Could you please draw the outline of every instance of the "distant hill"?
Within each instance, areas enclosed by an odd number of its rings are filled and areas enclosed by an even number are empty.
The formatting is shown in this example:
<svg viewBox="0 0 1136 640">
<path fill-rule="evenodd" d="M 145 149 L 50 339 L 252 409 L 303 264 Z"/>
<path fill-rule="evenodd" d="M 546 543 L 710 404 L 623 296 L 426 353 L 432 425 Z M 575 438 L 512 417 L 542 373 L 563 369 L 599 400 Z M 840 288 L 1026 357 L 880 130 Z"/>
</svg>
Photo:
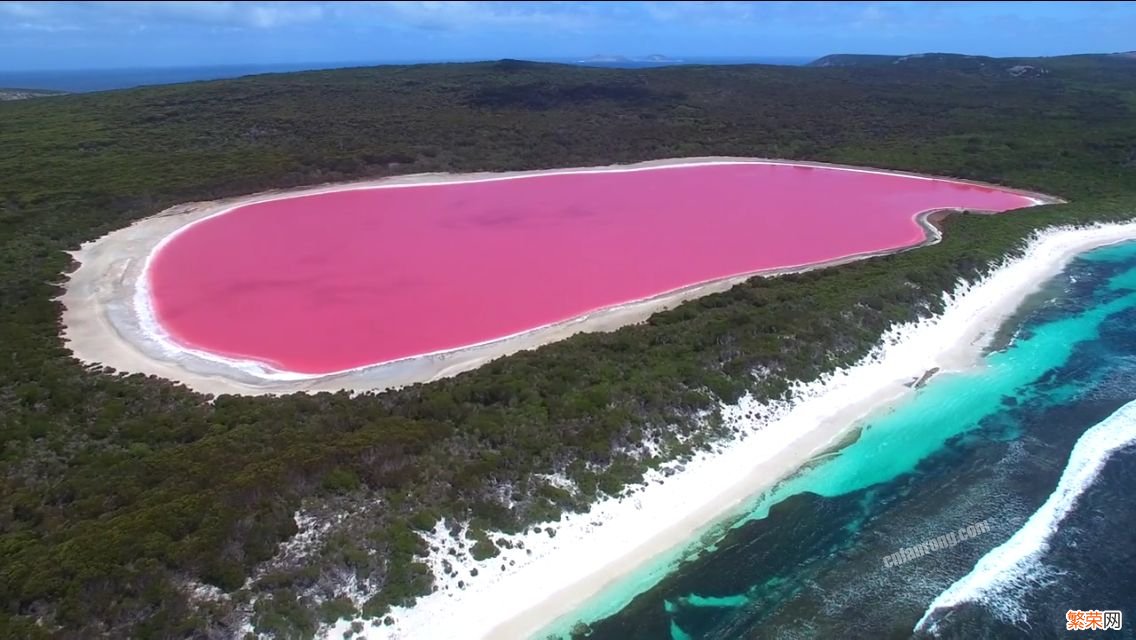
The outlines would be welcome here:
<svg viewBox="0 0 1136 640">
<path fill-rule="evenodd" d="M 892 63 L 902 56 L 892 55 L 847 54 L 846 54 L 830 54 L 813 61 L 806 65 L 812 67 L 836 67 L 859 66 L 877 66 Z"/>
<path fill-rule="evenodd" d="M 877 67 L 889 65 L 939 71 L 956 71 L 969 73 L 1006 74 L 1021 77 L 1039 77 L 1049 73 L 1049 69 L 1038 61 L 1043 59 L 997 58 L 983 56 L 937 53 L 924 53 L 901 56 L 893 55 L 870 55 L 840 54 L 825 56 L 809 64 L 814 67 Z"/>
<path fill-rule="evenodd" d="M 1136 66 L 1136 51 L 1104 54 L 1091 54 L 1045 57 L 1016 57 L 1008 58 L 942 53 L 925 53 L 906 55 L 835 54 L 822 57 L 806 65 L 812 67 L 854 67 L 867 68 L 896 67 L 940 72 L 949 71 L 987 75 L 1007 75 L 1030 78 L 1046 76 L 1053 72 L 1096 67 Z"/>
</svg>

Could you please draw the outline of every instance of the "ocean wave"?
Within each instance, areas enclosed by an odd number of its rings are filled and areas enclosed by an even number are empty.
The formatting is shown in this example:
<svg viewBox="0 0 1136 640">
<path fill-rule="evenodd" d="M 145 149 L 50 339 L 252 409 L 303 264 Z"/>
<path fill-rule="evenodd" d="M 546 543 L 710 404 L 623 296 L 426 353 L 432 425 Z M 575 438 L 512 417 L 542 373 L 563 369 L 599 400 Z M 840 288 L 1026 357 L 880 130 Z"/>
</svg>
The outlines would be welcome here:
<svg viewBox="0 0 1136 640">
<path fill-rule="evenodd" d="M 993 613 L 1010 622 L 1026 623 L 1026 614 L 1018 604 L 1018 596 L 1022 591 L 1047 580 L 1048 573 L 1041 561 L 1061 523 L 1076 505 L 1079 498 L 1093 483 L 1113 453 L 1136 442 L 1136 400 L 1127 404 L 1083 434 L 1076 443 L 1056 488 L 1046 501 L 1011 538 L 982 557 L 971 571 L 940 594 L 931 604 L 913 631 L 937 634 L 940 613 L 968 602 L 987 604 Z"/>
</svg>

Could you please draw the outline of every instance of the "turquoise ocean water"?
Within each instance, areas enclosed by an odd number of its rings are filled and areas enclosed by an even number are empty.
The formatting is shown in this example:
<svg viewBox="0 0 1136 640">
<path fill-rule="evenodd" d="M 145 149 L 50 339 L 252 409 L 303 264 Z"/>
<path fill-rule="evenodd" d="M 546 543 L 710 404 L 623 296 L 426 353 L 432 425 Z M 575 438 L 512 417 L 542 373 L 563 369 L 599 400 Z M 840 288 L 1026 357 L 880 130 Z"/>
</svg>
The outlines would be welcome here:
<svg viewBox="0 0 1136 640">
<path fill-rule="evenodd" d="M 1136 485 L 1136 416 L 1136 405 L 1106 420 L 1136 398 L 1136 242 L 1086 253 L 1024 305 L 980 367 L 968 372 L 938 375 L 907 400 L 863 423 L 854 441 L 823 456 L 752 501 L 746 510 L 685 549 L 685 560 L 651 576 L 631 576 L 540 637 L 575 634 L 597 639 L 902 638 L 935 635 L 954 638 L 1064 637 L 1067 609 L 1117 609 L 1136 617 L 1136 511 L 1126 503 Z M 935 598 L 973 571 L 980 559 L 1032 548 L 1037 560 L 1022 564 L 996 589 L 977 589 L 975 598 L 935 611 L 921 629 L 915 628 Z M 986 525 L 972 538 L 898 565 L 883 562 L 893 553 L 978 523 Z M 1070 508 L 1051 518 L 1051 497 L 1059 486 Z M 1092 461 L 1093 474 L 1064 474 L 1079 441 L 1072 466 Z M 966 585 L 986 586 L 989 576 L 971 576 Z M 1107 637 L 1136 637 L 1126 628 Z M 1099 445 L 1105 430 L 1115 447 Z M 1035 513 L 1033 526 L 1021 529 Z"/>
</svg>

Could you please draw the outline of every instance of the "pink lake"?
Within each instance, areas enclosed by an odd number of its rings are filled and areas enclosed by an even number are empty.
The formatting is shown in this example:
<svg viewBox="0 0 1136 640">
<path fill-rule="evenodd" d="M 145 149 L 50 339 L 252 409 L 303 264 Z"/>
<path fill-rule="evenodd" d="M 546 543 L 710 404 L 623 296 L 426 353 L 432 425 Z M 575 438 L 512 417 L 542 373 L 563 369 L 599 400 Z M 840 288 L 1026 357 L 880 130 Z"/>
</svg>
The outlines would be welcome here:
<svg viewBox="0 0 1136 640">
<path fill-rule="evenodd" d="M 926 210 L 957 207 L 1001 212 L 1034 204 L 1028 196 L 1000 189 L 943 180 L 811 166 L 744 163 L 581 173 L 549 174 L 503 180 L 351 190 L 293 197 L 246 205 L 186 227 L 154 255 L 147 275 L 155 314 L 164 331 L 183 346 L 231 358 L 257 361 L 288 372 L 323 374 L 481 343 L 698 283 L 761 270 L 818 263 L 852 255 L 917 245 L 925 236 L 915 217 Z"/>
</svg>

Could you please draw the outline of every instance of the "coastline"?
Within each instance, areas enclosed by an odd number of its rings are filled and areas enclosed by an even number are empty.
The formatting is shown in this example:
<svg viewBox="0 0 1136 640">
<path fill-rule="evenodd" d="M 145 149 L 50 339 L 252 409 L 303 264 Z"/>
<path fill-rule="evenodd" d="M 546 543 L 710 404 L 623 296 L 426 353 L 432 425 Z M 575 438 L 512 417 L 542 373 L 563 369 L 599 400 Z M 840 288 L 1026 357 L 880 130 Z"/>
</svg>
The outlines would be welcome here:
<svg viewBox="0 0 1136 640">
<path fill-rule="evenodd" d="M 513 180 L 544 175 L 654 170 L 699 165 L 751 163 L 825 167 L 848 171 L 905 176 L 920 179 L 976 184 L 969 181 L 841 165 L 751 158 L 706 157 L 649 161 L 630 165 L 502 173 L 446 174 L 420 174 L 283 191 L 274 191 L 223 200 L 178 205 L 86 244 L 70 255 L 81 266 L 69 275 L 63 296 L 63 338 L 74 357 L 86 364 L 109 367 L 122 372 L 155 375 L 178 382 L 202 393 L 255 395 L 349 390 L 354 392 L 377 391 L 453 376 L 504 356 L 565 339 L 577 333 L 610 331 L 644 321 L 655 313 L 699 297 L 726 290 L 750 278 L 811 270 L 916 248 L 940 241 L 932 221 L 936 215 L 951 209 L 937 209 L 915 213 L 914 219 L 924 230 L 924 240 L 915 245 L 845 256 L 819 263 L 753 271 L 694 284 L 646 298 L 588 312 L 572 318 L 476 344 L 328 374 L 302 374 L 280 371 L 249 360 L 234 360 L 179 345 L 162 330 L 149 305 L 146 275 L 152 256 L 171 239 L 194 224 L 255 202 L 346 190 L 381 188 L 401 188 L 463 182 Z M 1061 202 L 1054 197 L 992 185 L 981 185 L 1023 195 L 1037 204 Z"/>
<path fill-rule="evenodd" d="M 795 386 L 795 401 L 766 407 L 745 396 L 738 404 L 722 407 L 723 418 L 743 435 L 711 452 L 699 454 L 670 476 L 653 471 L 646 484 L 632 489 L 623 497 L 600 501 L 588 513 L 567 515 L 551 527 L 556 537 L 535 529 L 518 535 L 490 535 L 512 543 L 499 556 L 482 562 L 471 560 L 466 543 L 451 537 L 442 522 L 428 538 L 433 552 L 427 561 L 435 572 L 437 589 L 412 607 L 395 609 L 391 625 L 365 626 L 362 638 L 502 638 L 543 637 L 555 623 L 564 622 L 604 590 L 634 575 L 643 589 L 704 532 L 733 513 L 748 499 L 838 443 L 862 420 L 915 392 L 909 384 L 937 366 L 943 376 L 980 365 L 982 354 L 1004 322 L 1016 312 L 1022 302 L 1058 273 L 1077 255 L 1102 246 L 1136 239 L 1136 222 L 1072 228 L 1049 228 L 1036 235 L 1018 258 L 1009 260 L 978 282 L 961 285 L 947 297 L 946 310 L 938 316 L 893 328 L 864 361 L 809 384 Z M 320 630 L 327 637 L 339 637 L 352 623 L 346 620 Z M 457 568 L 447 575 L 443 561 Z M 611 602 L 606 609 L 619 608 L 620 602 Z M 622 588 L 620 597 L 632 597 Z"/>
</svg>

